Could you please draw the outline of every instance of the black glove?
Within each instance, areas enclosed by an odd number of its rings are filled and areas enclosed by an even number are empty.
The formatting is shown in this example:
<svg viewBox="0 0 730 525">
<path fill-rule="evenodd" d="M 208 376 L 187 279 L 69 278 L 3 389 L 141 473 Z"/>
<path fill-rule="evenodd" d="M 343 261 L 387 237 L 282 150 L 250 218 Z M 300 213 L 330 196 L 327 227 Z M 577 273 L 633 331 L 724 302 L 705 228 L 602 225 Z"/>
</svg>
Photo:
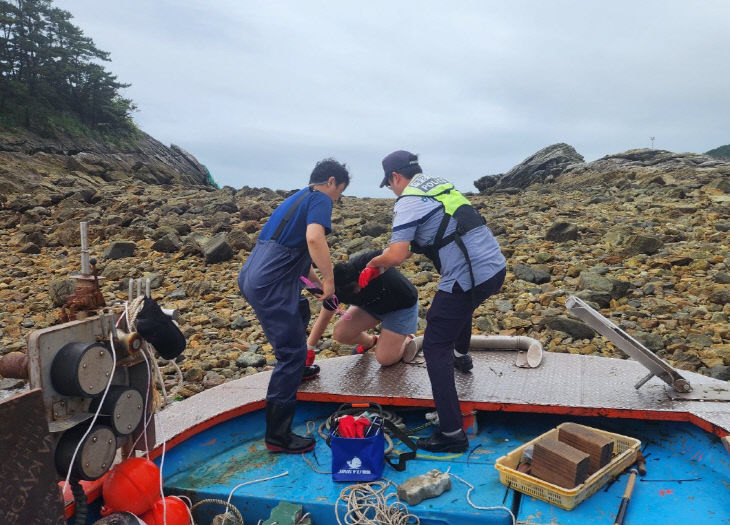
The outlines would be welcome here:
<svg viewBox="0 0 730 525">
<path fill-rule="evenodd" d="M 333 311 L 337 310 L 337 302 L 331 297 L 326 299 L 325 299 L 322 304 L 323 308 L 324 308 L 329 311 Z"/>
</svg>

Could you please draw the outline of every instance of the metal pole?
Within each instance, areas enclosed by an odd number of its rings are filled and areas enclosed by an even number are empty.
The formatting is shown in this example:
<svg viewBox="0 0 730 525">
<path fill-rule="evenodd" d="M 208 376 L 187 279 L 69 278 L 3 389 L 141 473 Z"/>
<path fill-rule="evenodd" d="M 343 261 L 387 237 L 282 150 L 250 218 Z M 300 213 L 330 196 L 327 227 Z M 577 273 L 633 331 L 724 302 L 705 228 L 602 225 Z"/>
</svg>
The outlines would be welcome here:
<svg viewBox="0 0 730 525">
<path fill-rule="evenodd" d="M 91 271 L 90 270 L 89 254 L 88 245 L 88 222 L 80 222 L 81 246 L 81 275 L 90 275 Z"/>
</svg>

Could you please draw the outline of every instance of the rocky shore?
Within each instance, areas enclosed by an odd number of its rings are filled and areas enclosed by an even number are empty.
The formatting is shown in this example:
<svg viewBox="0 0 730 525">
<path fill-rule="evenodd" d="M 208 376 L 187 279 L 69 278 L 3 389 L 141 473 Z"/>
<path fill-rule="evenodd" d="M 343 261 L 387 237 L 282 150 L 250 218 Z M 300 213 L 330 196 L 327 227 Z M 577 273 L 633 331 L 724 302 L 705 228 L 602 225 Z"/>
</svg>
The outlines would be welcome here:
<svg viewBox="0 0 730 525">
<path fill-rule="evenodd" d="M 569 314 L 563 305 L 570 294 L 581 297 L 674 366 L 729 380 L 730 372 L 730 163 L 664 153 L 663 162 L 650 149 L 648 154 L 627 153 L 590 163 L 566 162 L 559 169 L 543 170 L 550 178 L 531 176 L 525 188 L 511 172 L 508 185 L 482 185 L 483 193 L 469 196 L 497 237 L 508 260 L 507 279 L 501 293 L 485 302 L 475 313 L 474 332 L 482 334 L 528 335 L 541 341 L 547 351 L 625 357 L 609 342 Z M 31 193 L 6 185 L 0 204 L 0 354 L 23 350 L 29 332 L 57 323 L 60 305 L 75 285 L 68 277 L 79 269 L 79 221 L 88 221 L 92 257 L 97 257 L 105 300 L 126 300 L 128 278 L 150 277 L 153 297 L 166 307 L 181 310 L 180 325 L 189 345 L 179 360 L 185 383 L 174 394 L 184 398 L 226 381 L 267 369 L 276 361 L 253 312 L 237 290 L 236 277 L 269 214 L 289 192 L 249 188 L 216 190 L 206 185 L 146 183 L 139 179 L 72 177 L 66 168 L 37 175 L 44 181 Z M 362 199 L 346 196 L 333 212 L 334 231 L 328 238 L 335 260 L 360 251 L 388 245 L 393 199 Z M 419 287 L 422 334 L 425 314 L 440 278 L 428 260 L 416 255 L 400 268 Z M 350 353 L 353 348 L 331 341 L 331 326 L 321 345 L 318 359 Z M 170 387 L 178 384 L 172 366 L 163 368 Z M 18 380 L 3 379 L 0 388 L 18 387 Z"/>
</svg>

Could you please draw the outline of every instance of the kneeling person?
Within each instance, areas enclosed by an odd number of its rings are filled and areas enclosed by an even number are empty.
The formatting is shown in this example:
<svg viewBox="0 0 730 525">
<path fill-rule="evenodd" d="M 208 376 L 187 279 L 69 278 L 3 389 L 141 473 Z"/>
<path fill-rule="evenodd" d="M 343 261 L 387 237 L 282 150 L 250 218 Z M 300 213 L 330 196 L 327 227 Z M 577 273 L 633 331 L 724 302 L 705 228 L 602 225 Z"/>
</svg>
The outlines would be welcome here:
<svg viewBox="0 0 730 525">
<path fill-rule="evenodd" d="M 362 353 L 373 349 L 377 360 L 382 366 L 388 366 L 396 363 L 402 359 L 407 346 L 412 355 L 415 345 L 408 345 L 418 327 L 418 293 L 412 283 L 395 268 L 391 268 L 371 280 L 367 287 L 361 288 L 358 283 L 359 274 L 363 271 L 370 260 L 383 252 L 376 250 L 355 256 L 345 263 L 338 263 L 334 267 L 335 294 L 340 302 L 351 305 L 344 316 L 334 325 L 333 338 L 340 343 L 358 345 L 355 353 Z M 309 349 L 313 349 L 318 343 L 334 314 L 331 304 L 326 301 L 310 333 L 307 343 Z M 381 324 L 381 336 L 371 335 L 367 332 Z"/>
</svg>

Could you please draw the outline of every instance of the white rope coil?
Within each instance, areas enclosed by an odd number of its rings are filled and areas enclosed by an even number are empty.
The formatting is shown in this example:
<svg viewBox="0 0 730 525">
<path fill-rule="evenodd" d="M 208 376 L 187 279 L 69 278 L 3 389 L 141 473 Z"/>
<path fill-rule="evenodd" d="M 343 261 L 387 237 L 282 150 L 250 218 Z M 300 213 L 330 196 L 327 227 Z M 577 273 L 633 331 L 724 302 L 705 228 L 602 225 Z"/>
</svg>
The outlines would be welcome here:
<svg viewBox="0 0 730 525">
<path fill-rule="evenodd" d="M 391 482 L 383 481 L 378 481 L 369 483 L 355 484 L 344 488 L 335 504 L 335 515 L 339 525 L 405 525 L 411 523 L 415 525 L 421 524 L 419 518 L 409 512 L 405 504 L 397 500 L 397 494 L 393 492 L 389 494 L 384 494 Z M 340 516 L 340 503 L 347 506 L 342 519 Z"/>
</svg>

